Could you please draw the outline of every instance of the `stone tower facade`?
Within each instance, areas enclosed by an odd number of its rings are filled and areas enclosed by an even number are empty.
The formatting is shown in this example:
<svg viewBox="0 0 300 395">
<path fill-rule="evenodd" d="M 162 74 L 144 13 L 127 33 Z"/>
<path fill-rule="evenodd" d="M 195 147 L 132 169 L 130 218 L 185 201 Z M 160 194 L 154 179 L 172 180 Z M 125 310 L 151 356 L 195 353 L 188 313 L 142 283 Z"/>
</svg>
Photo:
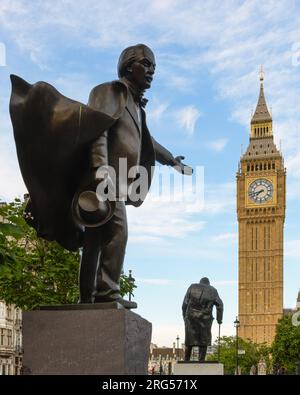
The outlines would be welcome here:
<svg viewBox="0 0 300 395">
<path fill-rule="evenodd" d="M 259 344 L 264 343 L 271 344 L 274 339 L 277 321 L 283 315 L 283 245 L 286 197 L 286 172 L 282 155 L 278 150 L 273 139 L 273 122 L 265 100 L 263 80 L 263 73 L 260 75 L 260 93 L 256 109 L 251 121 L 250 141 L 247 150 L 241 157 L 237 177 L 237 213 L 239 228 L 239 306 L 240 336 L 245 339 L 249 339 Z"/>
</svg>

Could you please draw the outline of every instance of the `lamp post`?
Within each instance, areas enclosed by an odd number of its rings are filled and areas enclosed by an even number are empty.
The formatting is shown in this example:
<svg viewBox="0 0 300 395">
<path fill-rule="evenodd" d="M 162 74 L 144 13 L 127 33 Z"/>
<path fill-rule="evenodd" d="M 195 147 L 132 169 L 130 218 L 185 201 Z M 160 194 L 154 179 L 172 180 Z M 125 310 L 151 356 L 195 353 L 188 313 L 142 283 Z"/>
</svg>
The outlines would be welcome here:
<svg viewBox="0 0 300 395">
<path fill-rule="evenodd" d="M 240 374 L 238 372 L 238 329 L 240 326 L 240 322 L 237 316 L 235 322 L 234 320 L 234 325 L 236 329 L 236 375 Z"/>
<path fill-rule="evenodd" d="M 129 270 L 129 272 L 128 281 L 133 284 L 134 284 L 135 280 L 132 276 L 132 270 Z M 131 301 L 132 293 L 133 292 L 129 292 L 129 301 Z"/>
<path fill-rule="evenodd" d="M 178 361 L 179 359 L 179 341 L 180 339 L 178 334 L 176 338 L 177 344 L 177 354 L 176 352 L 177 356 Z"/>
</svg>

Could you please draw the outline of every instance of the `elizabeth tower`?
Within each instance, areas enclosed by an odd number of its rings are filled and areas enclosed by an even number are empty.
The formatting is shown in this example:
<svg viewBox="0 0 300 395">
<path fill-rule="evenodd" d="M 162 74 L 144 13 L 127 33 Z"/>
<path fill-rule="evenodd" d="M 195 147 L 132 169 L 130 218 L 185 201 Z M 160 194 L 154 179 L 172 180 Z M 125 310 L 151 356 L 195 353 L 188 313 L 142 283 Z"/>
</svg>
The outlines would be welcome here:
<svg viewBox="0 0 300 395">
<path fill-rule="evenodd" d="M 271 345 L 275 335 L 276 325 L 283 312 L 283 244 L 286 192 L 286 173 L 282 156 L 276 147 L 273 138 L 273 122 L 265 100 L 263 81 L 263 72 L 260 74 L 260 93 L 256 109 L 251 121 L 250 141 L 246 152 L 242 155 L 237 176 L 237 213 L 239 228 L 239 304 L 240 338 L 249 339 L 259 344 L 266 342 Z"/>
</svg>

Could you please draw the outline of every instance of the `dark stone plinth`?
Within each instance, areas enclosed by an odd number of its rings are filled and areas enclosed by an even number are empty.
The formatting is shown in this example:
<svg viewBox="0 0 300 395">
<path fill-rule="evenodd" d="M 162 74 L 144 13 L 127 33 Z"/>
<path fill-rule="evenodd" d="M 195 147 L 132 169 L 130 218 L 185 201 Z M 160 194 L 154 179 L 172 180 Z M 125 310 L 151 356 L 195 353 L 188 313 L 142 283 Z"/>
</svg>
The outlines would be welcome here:
<svg viewBox="0 0 300 395">
<path fill-rule="evenodd" d="M 125 309 L 97 309 L 83 310 L 37 310 L 23 313 L 23 334 L 24 356 L 23 360 L 24 374 L 40 375 L 45 374 L 67 374 L 130 375 L 136 375 L 147 374 L 147 369 L 150 347 L 152 324 L 138 315 Z"/>
<path fill-rule="evenodd" d="M 42 305 L 37 309 L 40 310 L 85 310 L 106 309 L 124 309 L 124 308 L 120 303 L 116 302 L 107 302 L 105 303 L 97 303 L 77 304 L 53 305 Z"/>
</svg>

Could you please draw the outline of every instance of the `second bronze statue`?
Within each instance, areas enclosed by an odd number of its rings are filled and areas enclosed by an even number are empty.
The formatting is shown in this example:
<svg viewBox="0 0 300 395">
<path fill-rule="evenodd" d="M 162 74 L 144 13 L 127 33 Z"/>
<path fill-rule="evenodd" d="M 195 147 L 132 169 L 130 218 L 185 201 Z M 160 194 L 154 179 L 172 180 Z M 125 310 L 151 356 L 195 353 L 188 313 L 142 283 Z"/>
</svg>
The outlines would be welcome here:
<svg viewBox="0 0 300 395">
<path fill-rule="evenodd" d="M 185 324 L 185 360 L 189 362 L 193 346 L 197 346 L 199 351 L 198 358 L 201 362 L 205 361 L 207 346 L 210 346 L 212 337 L 211 330 L 213 319 L 212 310 L 215 305 L 217 312 L 217 321 L 220 326 L 222 324 L 223 314 L 223 303 L 218 294 L 217 290 L 212 286 L 211 286 L 208 278 L 205 277 L 200 280 L 200 283 L 191 285 L 188 289 L 185 296 L 182 307 L 182 311 Z"/>
<path fill-rule="evenodd" d="M 10 109 L 20 168 L 30 196 L 26 210 L 29 223 L 36 229 L 39 236 L 49 240 L 55 240 L 70 251 L 83 247 L 80 268 L 79 288 L 80 292 L 80 303 L 112 302 L 116 301 L 128 308 L 136 307 L 135 303 L 123 299 L 120 295 L 120 276 L 122 271 L 127 239 L 126 203 L 138 207 L 143 203 L 151 184 L 155 162 L 171 166 L 183 174 L 192 175 L 192 169 L 181 162 L 185 157 L 179 156 L 175 157 L 152 137 L 147 127 L 146 120 L 144 91 L 150 88 L 155 71 L 156 64 L 154 55 L 150 48 L 142 44 L 126 48 L 121 54 L 118 63 L 118 80 L 101 84 L 92 89 L 87 105 L 68 99 L 49 84 L 41 82 L 32 85 L 17 76 L 11 76 L 12 86 Z M 123 173 L 124 162 L 128 170 L 125 177 Z M 108 189 L 113 193 L 104 194 Z M 104 184 L 106 188 L 98 188 Z"/>
</svg>

